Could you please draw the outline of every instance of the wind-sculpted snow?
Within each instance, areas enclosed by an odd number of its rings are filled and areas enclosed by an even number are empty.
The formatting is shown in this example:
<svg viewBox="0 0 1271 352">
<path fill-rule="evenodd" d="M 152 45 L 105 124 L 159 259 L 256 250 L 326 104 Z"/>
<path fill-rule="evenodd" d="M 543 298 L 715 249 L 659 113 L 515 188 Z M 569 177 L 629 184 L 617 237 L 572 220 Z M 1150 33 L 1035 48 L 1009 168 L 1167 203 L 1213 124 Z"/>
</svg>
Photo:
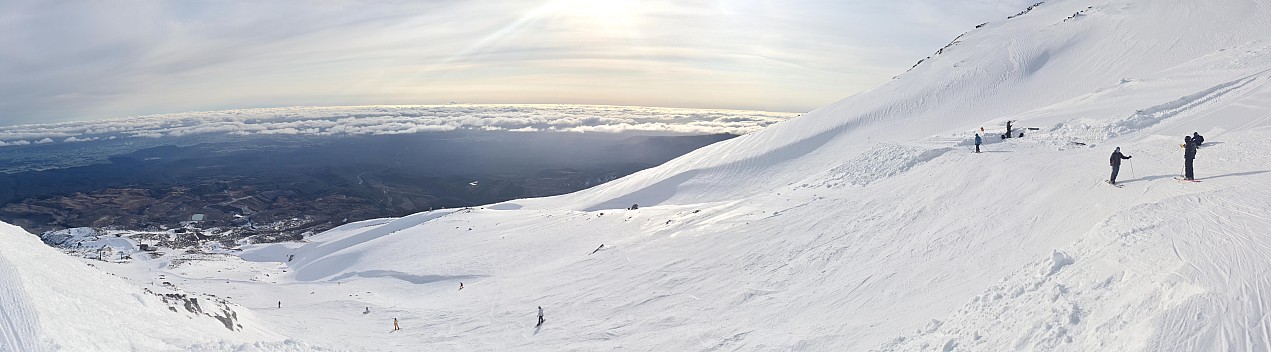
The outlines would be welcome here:
<svg viewBox="0 0 1271 352">
<path fill-rule="evenodd" d="M 1188 95 L 1167 103 L 1136 111 L 1131 115 L 1124 118 L 1111 121 L 1107 138 L 1113 137 L 1141 130 L 1159 123 L 1165 119 L 1183 114 L 1193 110 L 1203 108 L 1228 95 L 1235 95 L 1265 85 L 1271 77 L 1266 70 L 1257 74 L 1233 81 L 1223 83 L 1196 93 Z"/>
<path fill-rule="evenodd" d="M 818 178 L 823 181 L 819 187 L 832 188 L 852 185 L 857 186 L 863 186 L 877 180 L 893 176 L 909 170 L 917 165 L 935 158 L 951 150 L 949 147 L 935 147 L 911 146 L 888 144 L 880 144 L 846 162 L 840 166 L 830 170 L 829 174 Z"/>
</svg>

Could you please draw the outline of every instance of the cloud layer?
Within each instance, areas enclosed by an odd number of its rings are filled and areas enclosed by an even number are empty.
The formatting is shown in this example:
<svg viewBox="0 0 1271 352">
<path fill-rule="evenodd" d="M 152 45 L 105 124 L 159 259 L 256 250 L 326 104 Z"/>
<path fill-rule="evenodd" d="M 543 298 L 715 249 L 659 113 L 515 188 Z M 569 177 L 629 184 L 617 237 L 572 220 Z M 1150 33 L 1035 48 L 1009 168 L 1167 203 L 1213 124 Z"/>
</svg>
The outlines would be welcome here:
<svg viewBox="0 0 1271 352">
<path fill-rule="evenodd" d="M 0 126 L 0 147 L 52 143 L 69 143 L 124 138 L 157 138 L 212 134 L 235 135 L 293 135 L 328 136 L 402 134 L 463 129 L 534 132 L 539 131 L 619 133 L 624 132 L 650 132 L 683 134 L 748 133 L 795 116 L 797 114 L 752 111 L 574 105 L 455 105 L 316 107 L 263 108 L 139 116 L 122 119 L 35 125 Z"/>
<path fill-rule="evenodd" d="M 92 1 L 9 0 L 0 2 L 0 48 L 0 94 L 0 125 L 98 119 L 165 112 L 283 106 L 479 103 L 541 103 L 703 107 L 775 111 L 809 111 L 885 81 L 979 22 L 1003 19 L 1037 0 L 878 0 L 844 1 L 798 0 L 544 0 L 280 1 L 158 0 Z"/>
</svg>

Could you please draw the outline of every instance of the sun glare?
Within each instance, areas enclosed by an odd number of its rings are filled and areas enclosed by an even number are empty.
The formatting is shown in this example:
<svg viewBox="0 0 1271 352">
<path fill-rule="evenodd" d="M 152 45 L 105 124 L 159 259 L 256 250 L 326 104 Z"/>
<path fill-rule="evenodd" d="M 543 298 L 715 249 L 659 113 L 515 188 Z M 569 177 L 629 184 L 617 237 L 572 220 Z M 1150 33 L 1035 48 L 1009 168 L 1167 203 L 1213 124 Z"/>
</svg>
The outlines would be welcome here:
<svg viewBox="0 0 1271 352">
<path fill-rule="evenodd" d="M 636 24 L 639 0 L 556 0 L 552 5 L 558 15 L 570 20 L 571 24 L 583 26 L 587 29 L 613 33 L 630 31 Z"/>
</svg>

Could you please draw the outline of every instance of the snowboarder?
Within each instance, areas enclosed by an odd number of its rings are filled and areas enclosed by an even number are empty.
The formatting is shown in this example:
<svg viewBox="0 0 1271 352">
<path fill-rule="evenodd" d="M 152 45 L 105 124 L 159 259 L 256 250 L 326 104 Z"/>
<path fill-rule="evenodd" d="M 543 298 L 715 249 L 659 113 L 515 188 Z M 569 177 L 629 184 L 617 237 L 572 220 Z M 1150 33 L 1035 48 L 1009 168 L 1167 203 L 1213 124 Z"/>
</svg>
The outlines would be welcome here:
<svg viewBox="0 0 1271 352">
<path fill-rule="evenodd" d="M 538 306 L 538 321 L 536 327 L 542 327 L 540 326 L 545 322 L 543 310 L 541 306 Z"/>
<path fill-rule="evenodd" d="M 1110 164 L 1112 168 L 1111 176 L 1108 182 L 1113 185 L 1116 185 L 1116 179 L 1119 172 L 1119 168 L 1121 164 L 1121 159 L 1130 159 L 1132 156 L 1126 156 L 1122 154 L 1119 147 L 1116 148 L 1110 157 Z"/>
<path fill-rule="evenodd" d="M 1184 140 L 1185 142 L 1183 146 L 1184 150 L 1185 166 L 1185 172 L 1184 179 L 1190 181 L 1195 180 L 1193 169 L 1193 160 L 1196 154 L 1196 145 L 1191 136 L 1186 136 Z"/>
<path fill-rule="evenodd" d="M 365 315 L 370 313 L 369 309 L 369 305 L 368 307 L 366 307 L 363 314 Z"/>
<path fill-rule="evenodd" d="M 1198 147 L 1202 144 L 1204 139 L 1203 136 L 1199 135 L 1198 132 L 1194 132 L 1192 136 L 1192 140 L 1196 147 Z"/>
<path fill-rule="evenodd" d="M 393 318 L 393 331 L 396 331 L 401 330 L 401 329 L 398 323 L 398 319 L 397 318 Z"/>
<path fill-rule="evenodd" d="M 464 284 L 461 282 L 460 281 L 458 290 L 462 290 L 464 288 Z"/>
<path fill-rule="evenodd" d="M 980 146 L 982 142 L 982 140 L 981 136 L 977 133 L 975 135 L 975 153 L 980 153 Z"/>
</svg>

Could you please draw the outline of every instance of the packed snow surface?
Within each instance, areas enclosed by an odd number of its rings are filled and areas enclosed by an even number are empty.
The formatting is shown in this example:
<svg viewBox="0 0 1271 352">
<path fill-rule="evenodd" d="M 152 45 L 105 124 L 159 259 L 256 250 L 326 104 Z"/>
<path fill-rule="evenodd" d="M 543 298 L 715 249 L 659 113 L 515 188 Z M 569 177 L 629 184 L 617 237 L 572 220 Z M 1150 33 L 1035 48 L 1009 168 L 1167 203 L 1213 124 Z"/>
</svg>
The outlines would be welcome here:
<svg viewBox="0 0 1271 352">
<path fill-rule="evenodd" d="M 220 331 L 209 340 L 262 341 L 271 346 L 325 346 L 358 350 L 655 350 L 659 351 L 862 350 L 1271 351 L 1271 130 L 1271 0 L 1063 0 L 1044 2 L 1018 17 L 977 27 L 888 84 L 758 132 L 709 146 L 657 167 L 575 194 L 347 224 L 297 243 L 246 246 L 239 255 L 174 264 L 166 257 L 101 267 L 140 284 L 165 274 L 179 290 L 224 296 L 254 313 L 253 322 L 296 341 Z M 113 325 L 60 309 L 32 287 L 40 280 L 12 278 L 34 262 L 4 247 L 4 342 L 17 348 L 77 343 L 61 330 L 65 321 L 98 328 Z M 1182 138 L 1196 131 L 1207 137 L 1195 161 L 1198 182 L 1175 181 L 1183 165 Z M 1118 188 L 1107 185 L 1109 155 L 1116 146 L 1132 158 L 1122 165 Z M 125 288 L 64 296 L 84 302 L 124 301 Z M 81 266 L 74 273 L 40 267 L 41 275 L 97 277 Z M 972 153 L 975 132 L 985 137 L 984 153 Z M 1007 120 L 1023 138 L 1001 139 Z M 545 323 L 536 327 L 538 306 L 543 308 Z"/>
</svg>

